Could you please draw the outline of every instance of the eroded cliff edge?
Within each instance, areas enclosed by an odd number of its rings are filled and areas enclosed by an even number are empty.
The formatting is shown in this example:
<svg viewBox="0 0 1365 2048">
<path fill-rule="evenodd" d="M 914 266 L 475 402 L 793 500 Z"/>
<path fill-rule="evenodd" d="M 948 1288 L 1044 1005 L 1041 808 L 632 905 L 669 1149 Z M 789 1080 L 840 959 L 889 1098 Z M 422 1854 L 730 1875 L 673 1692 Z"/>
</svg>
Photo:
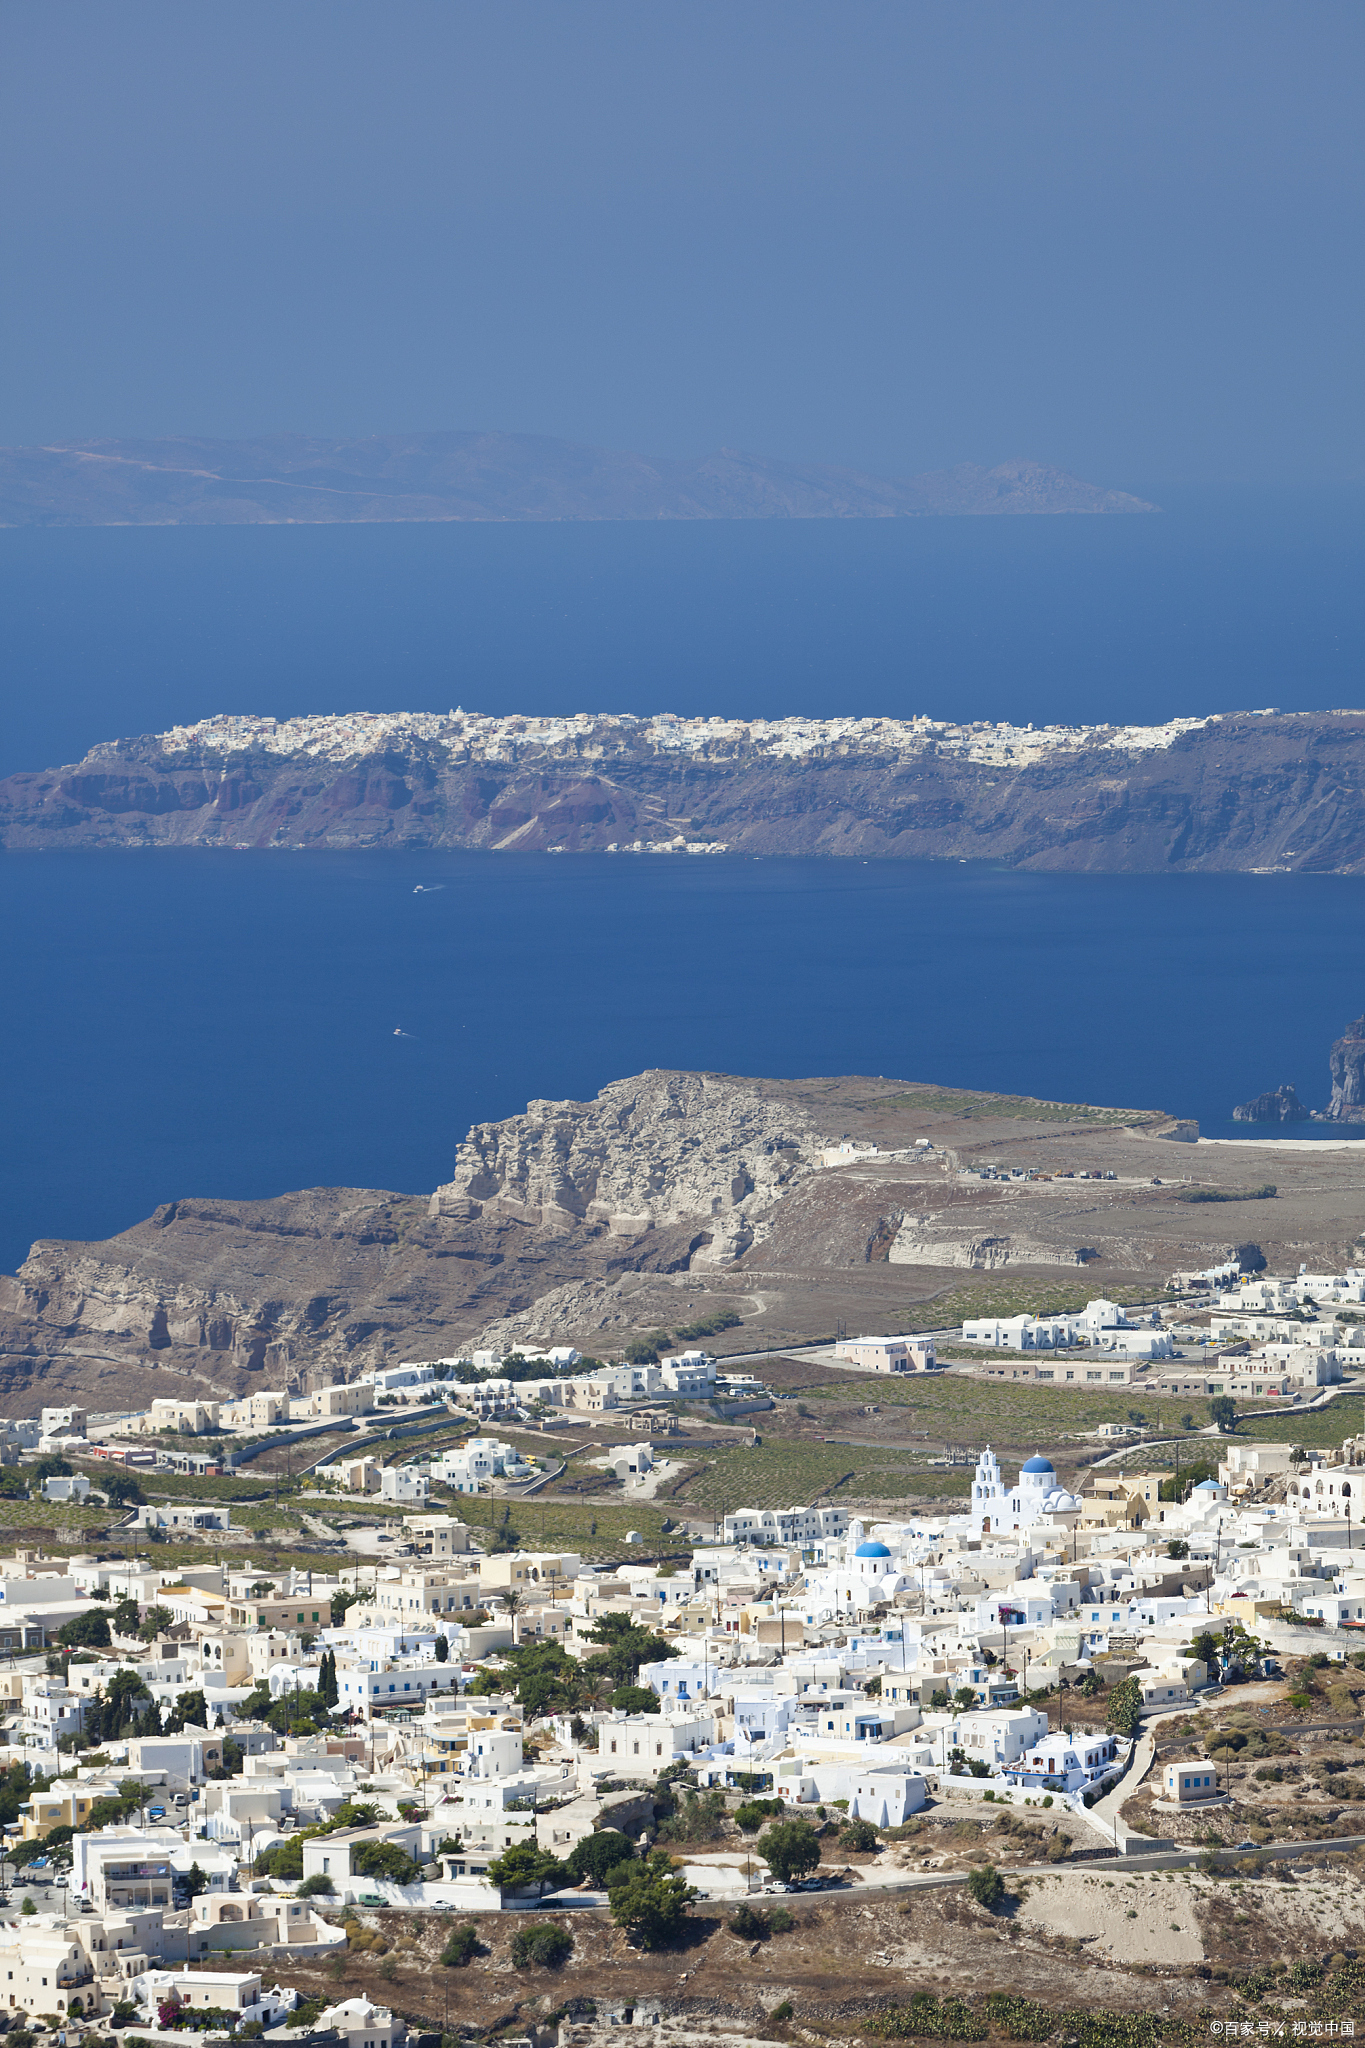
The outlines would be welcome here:
<svg viewBox="0 0 1365 2048">
<path fill-rule="evenodd" d="M 25 1413 L 62 1392 L 102 1411 L 135 1406 L 176 1387 L 229 1394 L 265 1384 L 303 1389 L 389 1361 L 525 1343 L 572 1342 L 592 1356 L 619 1356 L 631 1338 L 661 1331 L 669 1341 L 698 1320 L 737 1318 L 713 1348 L 738 1353 L 827 1336 L 837 1323 L 892 1330 L 923 1319 L 926 1300 L 1004 1271 L 1098 1291 L 1135 1280 L 1159 1289 L 1170 1270 L 1211 1263 L 1253 1235 L 1271 1260 L 1345 1261 L 1365 1224 L 1365 1151 L 1275 1155 L 1276 1198 L 1244 1209 L 1236 1197 L 1262 1175 L 1241 1148 L 1193 1146 L 1194 1128 L 1158 1113 L 1045 1103 L 866 1076 L 779 1081 L 659 1070 L 612 1083 L 590 1102 L 533 1102 L 523 1114 L 473 1128 L 458 1148 L 451 1179 L 429 1196 L 350 1188 L 312 1189 L 255 1202 L 178 1199 L 104 1243 L 38 1242 L 14 1279 L 0 1279 L 0 1412 Z M 1224 1201 L 1191 1203 L 1190 1184 L 1222 1188 Z"/>
<path fill-rule="evenodd" d="M 98 746 L 79 764 L 0 780 L 0 844 L 9 849 L 149 847 L 455 849 L 570 853 L 721 848 L 749 855 L 834 855 L 994 861 L 1041 871 L 1364 871 L 1365 711 L 1176 720 L 1164 728 L 1011 728 L 917 720 L 750 721 L 580 716 L 556 720 L 398 714 L 290 720 L 230 718 Z"/>
</svg>

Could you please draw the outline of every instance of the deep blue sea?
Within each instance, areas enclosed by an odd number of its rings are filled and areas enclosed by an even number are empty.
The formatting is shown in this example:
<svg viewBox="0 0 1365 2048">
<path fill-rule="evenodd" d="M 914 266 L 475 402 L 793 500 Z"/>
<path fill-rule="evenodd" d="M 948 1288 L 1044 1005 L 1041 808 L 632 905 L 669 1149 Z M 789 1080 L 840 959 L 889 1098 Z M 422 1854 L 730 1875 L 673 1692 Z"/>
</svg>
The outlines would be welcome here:
<svg viewBox="0 0 1365 2048">
<path fill-rule="evenodd" d="M 746 715 L 927 715 L 1040 722 L 1162 721 L 1171 716 L 1262 707 L 1305 709 L 1361 703 L 1365 650 L 1365 486 L 1311 492 L 1135 487 L 1165 507 L 1159 516 L 597 524 L 0 530 L 0 774 L 78 760 L 93 740 L 158 730 L 212 713 L 471 708 L 496 713 L 584 709 Z"/>
<path fill-rule="evenodd" d="M 517 1112 L 531 1096 L 589 1095 L 612 1077 L 663 1064 L 782 1076 L 855 1071 L 1179 1111 L 1216 1133 L 1234 1101 L 1288 1079 L 1311 1104 L 1327 1098 L 1326 1047 L 1365 1005 L 1365 882 L 1311 877 L 1041 877 L 896 863 L 184 853 L 0 857 L 1 1267 L 11 1271 L 36 1236 L 105 1236 L 176 1195 L 258 1196 L 329 1181 L 424 1191 L 446 1176 L 469 1121 Z M 1289 710 L 1363 701 L 1365 490 L 1313 494 L 1179 491 L 1138 485 L 1167 508 L 1159 517 L 631 525 L 0 531 L 0 773 L 77 759 L 93 741 L 219 712 L 421 708 L 933 715 L 1093 722 L 1276 705 Z"/>
<path fill-rule="evenodd" d="M 104 1236 L 180 1195 L 261 1196 L 301 1185 L 339 1183 L 424 1192 L 446 1177 L 469 1122 L 518 1112 L 530 1097 L 589 1096 L 608 1080 L 656 1065 L 769 1075 L 858 1072 L 1190 1113 L 1217 1135 L 1234 1101 L 1289 1079 L 1312 1104 L 1327 1099 L 1327 1044 L 1365 1003 L 1365 882 L 1327 877 L 1048 877 L 896 862 L 453 855 L 189 853 L 14 855 L 0 860 L 0 903 L 9 985 L 0 1018 L 7 1136 L 0 1152 L 0 1266 L 11 1271 L 36 1235 Z"/>
</svg>

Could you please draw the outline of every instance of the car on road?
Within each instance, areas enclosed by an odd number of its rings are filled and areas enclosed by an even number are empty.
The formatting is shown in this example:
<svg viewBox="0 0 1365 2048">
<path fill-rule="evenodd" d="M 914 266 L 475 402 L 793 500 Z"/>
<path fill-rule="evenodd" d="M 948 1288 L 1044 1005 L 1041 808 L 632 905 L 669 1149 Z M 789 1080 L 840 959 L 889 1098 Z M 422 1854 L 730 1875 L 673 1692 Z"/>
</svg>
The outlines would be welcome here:
<svg viewBox="0 0 1365 2048">
<path fill-rule="evenodd" d="M 375 1894 L 359 1894 L 357 1900 L 358 1904 L 370 1908 L 384 1908 L 388 1902 L 382 1896 Z"/>
</svg>

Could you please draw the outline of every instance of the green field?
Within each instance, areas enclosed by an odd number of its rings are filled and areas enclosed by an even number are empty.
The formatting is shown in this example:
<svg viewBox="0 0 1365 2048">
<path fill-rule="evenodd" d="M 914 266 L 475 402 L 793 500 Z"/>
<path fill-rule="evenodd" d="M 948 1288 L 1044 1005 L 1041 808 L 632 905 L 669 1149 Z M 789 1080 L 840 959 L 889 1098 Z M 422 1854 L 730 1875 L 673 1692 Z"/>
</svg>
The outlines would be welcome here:
<svg viewBox="0 0 1365 2048">
<path fill-rule="evenodd" d="M 794 1389 L 803 1405 L 818 1414 L 817 1403 L 845 1407 L 870 1401 L 907 1419 L 896 1433 L 924 1434 L 935 1446 L 948 1441 L 1035 1443 L 1039 1446 L 1095 1430 L 1102 1422 L 1128 1421 L 1132 1409 L 1140 1412 L 1149 1426 L 1177 1428 L 1181 1413 L 1194 1412 L 1201 1423 L 1208 1421 L 1207 1402 L 1169 1397 L 1157 1401 L 1138 1384 L 1112 1393 L 1055 1390 L 1030 1384 L 971 1378 L 951 1371 L 943 1374 L 869 1378 L 849 1374 L 845 1385 L 823 1380 L 819 1385 Z"/>
<path fill-rule="evenodd" d="M 1322 1409 L 1307 1413 L 1287 1408 L 1277 1414 L 1267 1414 L 1260 1403 L 1253 1409 L 1239 1409 L 1236 1436 L 1260 1441 L 1285 1442 L 1311 1447 L 1334 1447 L 1365 1429 L 1365 1390 L 1339 1396 Z"/>
<path fill-rule="evenodd" d="M 968 1119 L 990 1119 L 1011 1118 L 1035 1122 L 1082 1123 L 1098 1127 L 1133 1127 L 1164 1120 L 1165 1112 L 1127 1109 L 1057 1102 L 1020 1096 L 977 1093 L 971 1091 L 915 1089 L 875 1099 L 868 1107 L 896 1107 Z"/>
<path fill-rule="evenodd" d="M 969 1482 L 965 1470 L 936 1471 L 913 1454 L 874 1445 L 789 1443 L 770 1439 L 755 1447 L 735 1446 L 723 1450 L 682 1484 L 673 1497 L 678 1508 L 719 1516 L 741 1507 L 773 1508 L 806 1505 L 825 1495 L 842 1505 L 864 1500 L 907 1503 L 962 1493 Z"/>
<path fill-rule="evenodd" d="M 972 1318 L 992 1317 L 1007 1318 L 1022 1314 L 1044 1316 L 1080 1312 L 1097 1294 L 1096 1284 L 1082 1280 L 1032 1282 L 984 1280 L 978 1283 L 967 1283 L 923 1301 L 910 1303 L 902 1315 L 905 1331 L 946 1328 Z M 1123 1305 L 1157 1299 L 1158 1289 L 1127 1286 L 1105 1291 L 1105 1298 Z"/>
</svg>

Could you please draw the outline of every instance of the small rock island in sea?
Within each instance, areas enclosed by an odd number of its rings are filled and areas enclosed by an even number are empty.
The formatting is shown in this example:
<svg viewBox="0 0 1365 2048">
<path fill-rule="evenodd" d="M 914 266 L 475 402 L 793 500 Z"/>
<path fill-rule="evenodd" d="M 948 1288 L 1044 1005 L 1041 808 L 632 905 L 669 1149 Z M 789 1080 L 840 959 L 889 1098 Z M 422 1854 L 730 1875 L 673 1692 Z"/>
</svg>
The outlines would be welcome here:
<svg viewBox="0 0 1365 2048">
<path fill-rule="evenodd" d="M 1330 1102 L 1323 1111 L 1311 1111 L 1303 1104 L 1293 1085 L 1286 1083 L 1234 1107 L 1233 1121 L 1280 1124 L 1306 1121 L 1365 1122 L 1365 1015 L 1349 1023 L 1343 1036 L 1332 1044 L 1329 1060 L 1332 1087 Z"/>
</svg>

